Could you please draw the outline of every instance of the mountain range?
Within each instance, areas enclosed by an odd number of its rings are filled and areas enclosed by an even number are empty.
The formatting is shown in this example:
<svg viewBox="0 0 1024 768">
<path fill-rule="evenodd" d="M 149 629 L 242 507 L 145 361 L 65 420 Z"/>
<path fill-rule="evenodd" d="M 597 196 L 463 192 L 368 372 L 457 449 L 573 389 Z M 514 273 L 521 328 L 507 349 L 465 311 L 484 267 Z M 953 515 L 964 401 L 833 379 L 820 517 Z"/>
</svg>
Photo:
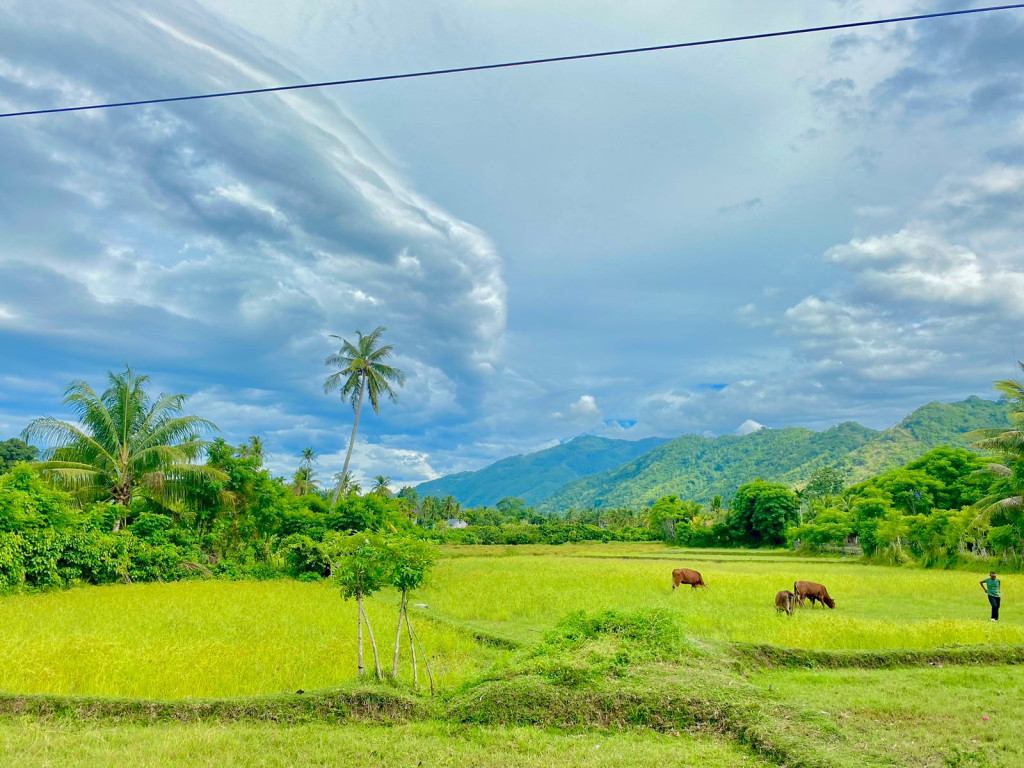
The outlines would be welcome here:
<svg viewBox="0 0 1024 768">
<path fill-rule="evenodd" d="M 454 496 L 464 506 L 492 506 L 503 497 L 516 496 L 544 511 L 553 512 L 571 508 L 641 506 L 669 494 L 706 503 L 716 494 L 728 499 L 740 485 L 758 478 L 795 485 L 806 481 L 815 468 L 829 464 L 846 470 L 852 482 L 904 464 L 939 445 L 968 446 L 967 431 L 1009 425 L 1007 404 L 974 397 L 954 403 L 933 402 L 920 407 L 894 426 L 880 432 L 849 421 L 822 431 L 791 427 L 779 429 L 763 428 L 749 434 L 712 437 L 685 435 L 673 439 L 651 438 L 637 441 L 581 436 L 542 451 L 506 458 L 479 470 L 449 475 L 418 485 L 419 496 Z"/>
</svg>

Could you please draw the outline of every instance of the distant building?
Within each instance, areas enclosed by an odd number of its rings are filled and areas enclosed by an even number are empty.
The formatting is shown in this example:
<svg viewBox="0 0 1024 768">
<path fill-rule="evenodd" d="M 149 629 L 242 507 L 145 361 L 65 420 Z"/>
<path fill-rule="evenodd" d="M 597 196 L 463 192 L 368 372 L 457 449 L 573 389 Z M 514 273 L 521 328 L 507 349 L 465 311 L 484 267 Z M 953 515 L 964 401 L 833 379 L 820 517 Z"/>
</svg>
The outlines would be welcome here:
<svg viewBox="0 0 1024 768">
<path fill-rule="evenodd" d="M 447 519 L 446 522 L 449 528 L 456 529 L 462 529 L 468 527 L 468 522 L 460 519 Z"/>
</svg>

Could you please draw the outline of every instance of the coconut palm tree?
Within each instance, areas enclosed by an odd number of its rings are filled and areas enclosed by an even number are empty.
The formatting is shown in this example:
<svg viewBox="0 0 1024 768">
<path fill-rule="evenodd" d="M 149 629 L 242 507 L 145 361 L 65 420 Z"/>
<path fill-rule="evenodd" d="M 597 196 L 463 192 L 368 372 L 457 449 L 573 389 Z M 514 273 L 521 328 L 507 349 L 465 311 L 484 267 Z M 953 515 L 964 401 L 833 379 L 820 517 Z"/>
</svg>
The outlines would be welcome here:
<svg viewBox="0 0 1024 768">
<path fill-rule="evenodd" d="M 258 459 L 261 466 L 264 459 L 267 455 L 262 438 L 258 435 L 254 435 L 249 438 L 248 443 L 244 444 L 240 449 L 243 456 L 250 456 Z"/>
<path fill-rule="evenodd" d="M 1015 380 L 1002 380 L 995 383 L 994 387 L 1002 393 L 1011 407 L 1009 415 L 1010 428 L 977 430 L 969 435 L 976 439 L 975 447 L 994 454 L 1002 461 L 988 464 L 988 470 L 997 476 L 991 494 L 979 501 L 976 507 L 985 515 L 1001 510 L 1021 514 L 1024 510 L 1024 382 Z M 1024 371 L 1024 363 L 1018 362 L 1019 367 Z"/>
<path fill-rule="evenodd" d="M 383 496 L 388 496 L 391 494 L 390 487 L 391 482 L 390 477 L 379 475 L 374 480 L 371 489 L 372 493 Z"/>
<path fill-rule="evenodd" d="M 306 495 L 316 490 L 316 474 L 312 467 L 313 463 L 317 461 L 317 456 L 314 450 L 311 447 L 303 449 L 299 466 L 293 476 L 292 488 L 295 495 L 301 496 Z"/>
<path fill-rule="evenodd" d="M 324 391 L 328 393 L 338 389 L 342 398 L 348 400 L 356 414 L 341 476 L 346 476 L 355 442 L 364 397 L 368 394 L 374 413 L 379 413 L 380 397 L 385 394 L 394 402 L 398 397 L 392 385 L 405 386 L 405 373 L 386 364 L 393 354 L 393 345 L 380 345 L 380 339 L 386 328 L 379 327 L 366 336 L 358 330 L 356 344 L 335 335 L 331 336 L 342 340 L 340 351 L 326 358 L 325 365 L 339 369 L 324 381 Z M 340 482 L 335 489 L 331 504 L 336 503 L 342 490 Z"/>
<path fill-rule="evenodd" d="M 145 391 L 150 379 L 127 368 L 121 373 L 108 372 L 108 387 L 99 395 L 85 381 L 73 381 L 67 388 L 63 402 L 75 414 L 76 422 L 67 422 L 51 417 L 36 418 L 23 432 L 25 439 L 48 445 L 37 467 L 57 485 L 73 493 L 81 502 L 109 500 L 126 508 L 138 493 L 175 510 L 206 480 L 227 481 L 227 476 L 218 469 L 197 463 L 209 443 L 200 436 L 217 429 L 213 423 L 199 417 L 181 414 L 188 397 L 182 394 L 162 394 L 154 402 Z M 120 516 L 114 526 L 115 533 L 121 526 Z"/>
</svg>

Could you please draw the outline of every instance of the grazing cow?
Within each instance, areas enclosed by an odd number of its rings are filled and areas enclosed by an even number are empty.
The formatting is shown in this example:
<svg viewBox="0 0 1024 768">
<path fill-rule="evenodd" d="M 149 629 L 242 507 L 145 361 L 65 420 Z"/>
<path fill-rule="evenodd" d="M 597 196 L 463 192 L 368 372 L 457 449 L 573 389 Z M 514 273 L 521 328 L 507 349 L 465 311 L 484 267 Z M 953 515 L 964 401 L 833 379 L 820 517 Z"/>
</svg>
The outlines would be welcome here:
<svg viewBox="0 0 1024 768">
<path fill-rule="evenodd" d="M 831 609 L 835 609 L 835 602 L 829 595 L 826 588 L 821 584 L 809 581 L 797 581 L 794 585 L 794 590 L 800 606 L 804 607 L 806 599 L 810 599 L 812 603 L 812 608 L 818 601 L 827 606 Z"/>
<path fill-rule="evenodd" d="M 698 587 L 707 587 L 699 571 L 683 568 L 673 570 L 672 574 L 673 578 L 673 590 L 682 585 L 690 585 L 694 590 Z"/>
<path fill-rule="evenodd" d="M 777 612 L 784 612 L 790 615 L 794 614 L 793 613 L 796 602 L 796 594 L 787 590 L 780 590 L 775 597 L 775 604 Z"/>
</svg>

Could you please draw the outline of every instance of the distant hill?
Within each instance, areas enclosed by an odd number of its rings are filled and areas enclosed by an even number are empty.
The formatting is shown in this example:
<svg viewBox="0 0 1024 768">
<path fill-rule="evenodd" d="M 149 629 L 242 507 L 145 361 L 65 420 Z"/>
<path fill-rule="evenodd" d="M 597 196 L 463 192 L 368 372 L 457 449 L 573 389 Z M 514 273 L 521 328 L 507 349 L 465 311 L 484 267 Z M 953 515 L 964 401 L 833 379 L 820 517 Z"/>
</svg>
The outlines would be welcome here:
<svg viewBox="0 0 1024 768">
<path fill-rule="evenodd" d="M 651 438 L 637 441 L 619 440 L 590 436 L 580 436 L 562 444 L 538 452 L 506 458 L 479 470 L 454 474 L 419 484 L 416 489 L 420 496 L 453 496 L 465 507 L 492 505 L 503 498 L 513 496 L 521 498 L 531 505 L 537 505 L 567 483 L 590 474 L 604 471 L 628 462 L 665 442 L 666 438 Z"/>
<path fill-rule="evenodd" d="M 911 461 L 939 445 L 968 446 L 970 442 L 964 435 L 972 430 L 1008 426 L 1009 407 L 1003 402 L 993 401 L 972 397 L 962 401 L 951 403 L 932 402 L 917 409 L 896 425 L 880 433 L 876 439 L 852 452 L 840 465 L 851 470 L 851 480 L 858 481 Z"/>
<path fill-rule="evenodd" d="M 880 432 L 849 422 L 821 432 L 801 428 L 763 429 L 744 436 L 729 435 L 711 438 L 689 435 L 682 436 L 657 447 L 635 460 L 614 469 L 577 480 L 566 485 L 546 500 L 542 507 L 549 510 L 560 510 L 572 507 L 608 507 L 644 505 L 668 494 L 677 494 L 683 498 L 706 502 L 717 494 L 729 498 L 740 485 L 758 478 L 788 482 L 800 481 L 814 467 L 838 462 L 879 436 Z"/>
<path fill-rule="evenodd" d="M 622 466 L 570 482 L 547 499 L 540 507 L 548 512 L 577 507 L 642 506 L 670 493 L 705 503 L 716 493 L 728 499 L 740 485 L 758 478 L 791 484 L 805 481 L 816 467 L 832 463 L 850 470 L 852 482 L 901 465 L 940 445 L 967 446 L 966 432 L 976 429 L 1009 425 L 1007 404 L 974 397 L 955 403 L 930 403 L 916 410 L 897 425 L 880 432 L 850 422 L 819 432 L 799 428 L 763 429 L 748 435 L 709 438 L 687 435 L 668 442 Z"/>
</svg>

